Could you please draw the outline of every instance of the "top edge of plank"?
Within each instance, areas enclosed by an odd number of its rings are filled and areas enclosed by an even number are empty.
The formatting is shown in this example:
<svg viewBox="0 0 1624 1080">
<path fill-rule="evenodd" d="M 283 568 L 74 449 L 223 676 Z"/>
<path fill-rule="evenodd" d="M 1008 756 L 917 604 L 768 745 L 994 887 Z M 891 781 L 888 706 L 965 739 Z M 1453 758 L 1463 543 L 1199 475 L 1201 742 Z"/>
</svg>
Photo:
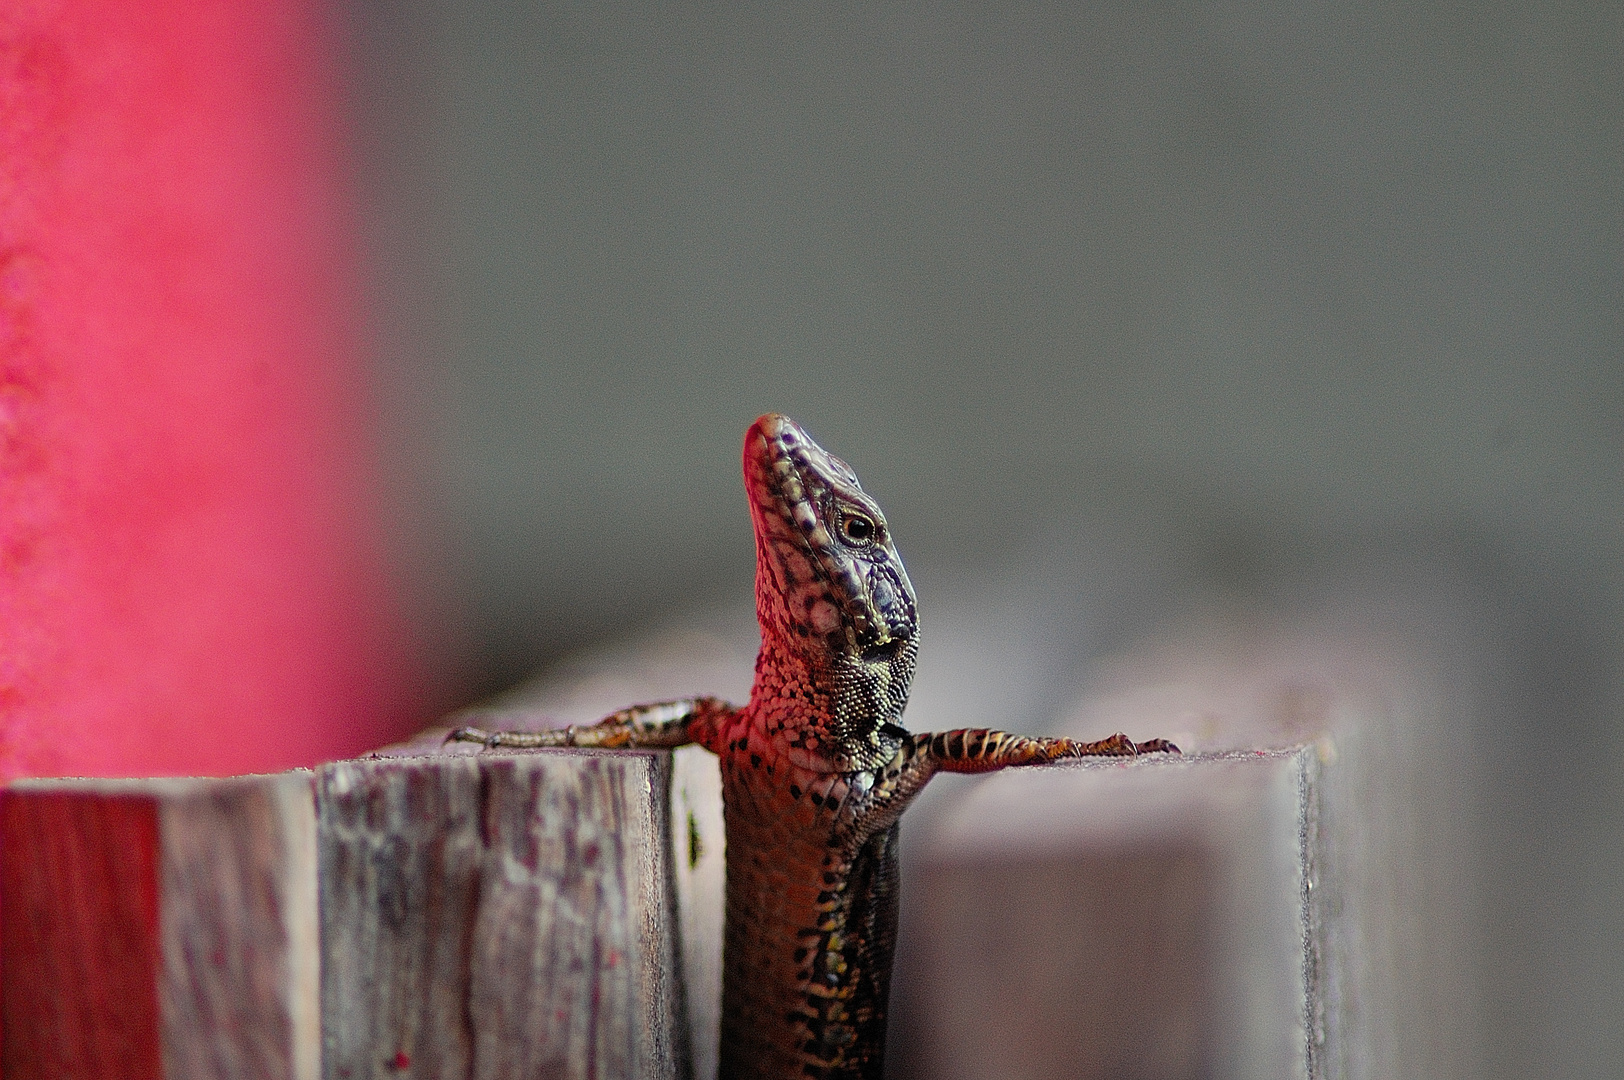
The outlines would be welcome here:
<svg viewBox="0 0 1624 1080">
<path fill-rule="evenodd" d="M 234 787 L 246 788 L 293 783 L 310 784 L 315 772 L 307 767 L 276 773 L 260 773 L 218 777 L 209 776 L 149 777 L 25 777 L 5 782 L 4 791 L 22 794 L 61 792 L 112 795 L 182 796 Z"/>
</svg>

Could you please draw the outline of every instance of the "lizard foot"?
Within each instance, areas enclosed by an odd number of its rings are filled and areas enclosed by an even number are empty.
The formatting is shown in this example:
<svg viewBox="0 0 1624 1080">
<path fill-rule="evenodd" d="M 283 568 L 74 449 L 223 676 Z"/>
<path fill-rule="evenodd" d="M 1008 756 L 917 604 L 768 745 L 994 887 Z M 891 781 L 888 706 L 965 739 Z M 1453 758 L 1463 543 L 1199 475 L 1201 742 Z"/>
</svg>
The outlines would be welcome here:
<svg viewBox="0 0 1624 1080">
<path fill-rule="evenodd" d="M 488 732 L 472 727 L 463 727 L 453 730 L 446 738 L 446 742 L 470 742 L 479 743 L 490 749 L 503 747 L 518 748 L 554 747 L 575 745 L 577 729 L 572 726 L 567 728 L 538 731 L 504 731 Z M 615 745 L 606 741 L 603 745 Z"/>
<path fill-rule="evenodd" d="M 1062 740 L 1065 745 L 1064 756 L 1086 757 L 1093 756 L 1120 756 L 1133 757 L 1137 752 L 1137 747 L 1125 734 L 1118 732 L 1104 739 L 1093 742 L 1076 742 L 1070 739 Z"/>
<path fill-rule="evenodd" d="M 445 738 L 445 744 L 456 742 L 473 742 L 480 743 L 490 746 L 492 737 L 489 733 L 477 728 L 464 726 L 457 728 L 449 732 Z"/>
</svg>

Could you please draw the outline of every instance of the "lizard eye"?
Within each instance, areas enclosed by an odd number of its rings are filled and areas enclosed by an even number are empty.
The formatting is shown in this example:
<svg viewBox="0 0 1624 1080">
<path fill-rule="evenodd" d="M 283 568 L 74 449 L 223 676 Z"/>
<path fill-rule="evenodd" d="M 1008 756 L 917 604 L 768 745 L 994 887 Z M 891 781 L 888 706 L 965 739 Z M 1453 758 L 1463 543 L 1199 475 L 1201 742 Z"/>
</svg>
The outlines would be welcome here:
<svg viewBox="0 0 1624 1080">
<path fill-rule="evenodd" d="M 853 512 L 847 512 L 842 515 L 840 527 L 841 534 L 848 543 L 857 546 L 865 546 L 874 542 L 878 527 L 868 516 Z"/>
</svg>

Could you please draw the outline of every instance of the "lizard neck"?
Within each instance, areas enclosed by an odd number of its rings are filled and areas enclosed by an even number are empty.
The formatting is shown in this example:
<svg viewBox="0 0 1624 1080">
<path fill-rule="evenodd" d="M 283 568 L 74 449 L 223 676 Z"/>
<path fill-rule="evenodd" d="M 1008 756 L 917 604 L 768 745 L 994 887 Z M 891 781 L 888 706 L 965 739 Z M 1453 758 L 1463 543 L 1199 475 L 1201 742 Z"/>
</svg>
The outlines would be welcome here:
<svg viewBox="0 0 1624 1080">
<path fill-rule="evenodd" d="M 757 661 L 749 711 L 758 733 L 799 766 L 821 772 L 875 771 L 896 754 L 906 733 L 898 724 L 907 699 L 917 649 L 912 641 L 903 642 L 894 654 L 872 660 L 837 654 L 812 654 L 772 638 L 765 630 Z"/>
</svg>

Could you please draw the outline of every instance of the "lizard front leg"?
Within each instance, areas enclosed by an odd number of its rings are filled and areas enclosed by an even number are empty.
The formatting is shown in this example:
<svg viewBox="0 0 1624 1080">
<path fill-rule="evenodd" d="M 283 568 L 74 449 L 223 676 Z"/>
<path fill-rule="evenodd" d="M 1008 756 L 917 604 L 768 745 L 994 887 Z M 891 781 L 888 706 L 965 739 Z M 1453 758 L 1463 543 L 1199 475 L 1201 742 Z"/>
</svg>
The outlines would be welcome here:
<svg viewBox="0 0 1624 1080">
<path fill-rule="evenodd" d="M 870 811 L 863 815 L 859 835 L 871 835 L 876 829 L 888 826 L 937 772 L 976 773 L 1048 763 L 1063 759 L 1097 756 L 1129 757 L 1152 752 L 1180 753 L 1179 748 L 1163 738 L 1136 743 L 1120 732 L 1099 741 L 1086 742 L 1063 738 L 1033 738 L 991 729 L 961 729 L 932 733 L 909 733 L 896 727 L 890 732 L 904 739 L 896 755 L 876 774 L 868 801 Z"/>
<path fill-rule="evenodd" d="M 1163 738 L 1136 743 L 1120 732 L 1098 741 L 1086 742 L 1063 738 L 1031 738 L 991 729 L 958 729 L 914 736 L 915 744 L 925 740 L 923 751 L 932 761 L 937 772 L 975 773 L 1050 762 L 1062 759 L 1098 756 L 1134 756 L 1141 753 L 1157 752 L 1180 753 L 1179 748 Z"/>
<path fill-rule="evenodd" d="M 459 727 L 448 735 L 446 741 L 476 742 L 492 748 L 584 747 L 616 749 L 629 748 L 672 748 L 696 742 L 705 745 L 714 741 L 712 734 L 720 723 L 736 713 L 732 706 L 716 698 L 701 697 L 633 706 L 613 713 L 593 725 L 582 727 L 575 726 L 541 731 L 505 731 L 489 732 L 473 727 Z"/>
</svg>

